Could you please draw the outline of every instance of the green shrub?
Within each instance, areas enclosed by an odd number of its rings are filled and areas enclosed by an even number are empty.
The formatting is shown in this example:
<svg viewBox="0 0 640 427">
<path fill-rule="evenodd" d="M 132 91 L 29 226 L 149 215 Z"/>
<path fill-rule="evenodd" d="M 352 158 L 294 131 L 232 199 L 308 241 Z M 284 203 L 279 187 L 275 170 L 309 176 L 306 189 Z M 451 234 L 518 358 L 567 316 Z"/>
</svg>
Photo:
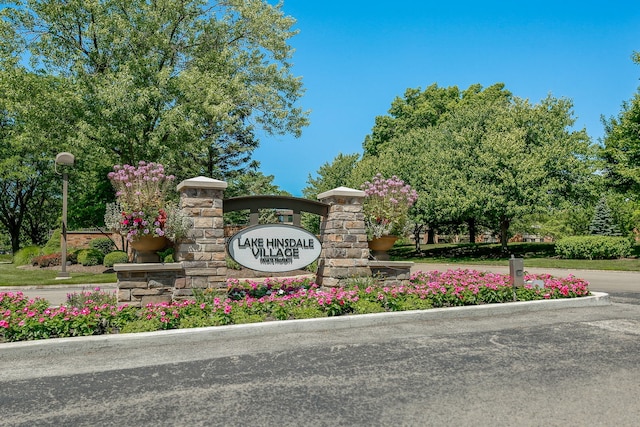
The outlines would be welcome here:
<svg viewBox="0 0 640 427">
<path fill-rule="evenodd" d="M 78 255 L 79 253 L 82 249 L 75 248 L 73 249 L 68 250 L 67 255 L 67 261 L 72 264 L 77 264 L 78 262 Z"/>
<path fill-rule="evenodd" d="M 51 236 L 48 240 L 44 247 L 43 246 L 42 252 L 44 255 L 48 255 L 61 252 L 61 229 L 57 229 L 53 231 Z"/>
<path fill-rule="evenodd" d="M 109 253 L 104 257 L 103 264 L 106 267 L 112 267 L 116 263 L 127 263 L 129 259 L 127 253 L 122 251 L 114 251 Z"/>
<path fill-rule="evenodd" d="M 318 262 L 317 260 L 313 262 L 305 267 L 304 270 L 308 271 L 312 273 L 316 273 L 317 271 L 318 266 Z"/>
<path fill-rule="evenodd" d="M 36 246 L 28 246 L 23 248 L 16 252 L 13 258 L 13 263 L 18 266 L 27 265 L 32 263 L 33 258 L 41 255 L 42 251 L 40 247 Z"/>
<path fill-rule="evenodd" d="M 231 257 L 227 256 L 225 259 L 226 266 L 228 269 L 237 270 L 242 270 L 243 267 L 237 262 L 233 259 Z"/>
<path fill-rule="evenodd" d="M 106 237 L 102 237 L 100 238 L 92 239 L 89 243 L 89 249 L 95 249 L 101 251 L 105 255 L 116 250 L 116 246 L 112 240 Z"/>
<path fill-rule="evenodd" d="M 104 257 L 103 253 L 96 249 L 83 249 L 78 254 L 78 263 L 84 266 L 91 266 L 100 265 L 103 263 Z"/>
<path fill-rule="evenodd" d="M 562 258 L 573 259 L 611 259 L 627 257 L 631 254 L 632 247 L 628 238 L 596 235 L 589 236 L 576 236 L 564 238 L 555 243 L 555 248 L 556 254 Z"/>
<path fill-rule="evenodd" d="M 166 249 L 161 251 L 156 252 L 160 256 L 160 261 L 164 263 L 171 263 L 175 262 L 174 259 L 174 248 L 170 247 Z"/>
</svg>

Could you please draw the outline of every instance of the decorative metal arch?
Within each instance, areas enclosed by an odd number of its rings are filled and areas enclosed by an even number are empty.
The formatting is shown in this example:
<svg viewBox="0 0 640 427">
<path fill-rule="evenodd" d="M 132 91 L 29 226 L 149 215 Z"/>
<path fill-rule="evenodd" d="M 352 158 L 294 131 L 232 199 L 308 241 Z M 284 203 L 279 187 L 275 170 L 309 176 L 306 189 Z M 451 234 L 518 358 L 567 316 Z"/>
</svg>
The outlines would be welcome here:
<svg viewBox="0 0 640 427">
<path fill-rule="evenodd" d="M 259 213 L 259 209 L 289 209 L 293 211 L 293 224 L 300 227 L 300 212 L 307 212 L 326 217 L 329 209 L 329 205 L 324 203 L 307 199 L 287 196 L 267 196 L 260 195 L 256 196 L 246 196 L 223 199 L 223 213 L 241 210 L 250 210 L 250 225 L 258 224 Z"/>
</svg>

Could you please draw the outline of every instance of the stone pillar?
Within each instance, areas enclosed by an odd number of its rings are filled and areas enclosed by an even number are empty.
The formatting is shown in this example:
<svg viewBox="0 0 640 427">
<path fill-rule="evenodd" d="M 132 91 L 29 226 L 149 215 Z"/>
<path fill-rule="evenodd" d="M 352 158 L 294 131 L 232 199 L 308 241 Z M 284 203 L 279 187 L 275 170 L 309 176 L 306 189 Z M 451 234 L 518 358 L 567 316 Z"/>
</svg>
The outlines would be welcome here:
<svg viewBox="0 0 640 427">
<path fill-rule="evenodd" d="M 319 285 L 331 287 L 340 286 L 344 280 L 352 277 L 371 276 L 371 271 L 368 264 L 369 252 L 362 204 L 366 193 L 362 191 L 344 187 L 340 187 L 317 195 L 319 200 L 330 205 L 328 215 L 321 223 L 320 229 L 322 248 L 318 264 L 318 274 L 317 281 Z"/>
<path fill-rule="evenodd" d="M 177 281 L 173 299 L 184 299 L 193 296 L 192 288 L 223 288 L 226 283 L 227 269 L 225 259 L 225 246 L 223 216 L 223 195 L 227 186 L 226 182 L 204 177 L 196 177 L 181 182 L 177 187 L 180 197 L 180 205 L 183 212 L 193 220 L 193 226 L 186 238 L 182 239 L 176 250 L 176 261 L 182 261 L 184 268 L 184 278 Z"/>
</svg>

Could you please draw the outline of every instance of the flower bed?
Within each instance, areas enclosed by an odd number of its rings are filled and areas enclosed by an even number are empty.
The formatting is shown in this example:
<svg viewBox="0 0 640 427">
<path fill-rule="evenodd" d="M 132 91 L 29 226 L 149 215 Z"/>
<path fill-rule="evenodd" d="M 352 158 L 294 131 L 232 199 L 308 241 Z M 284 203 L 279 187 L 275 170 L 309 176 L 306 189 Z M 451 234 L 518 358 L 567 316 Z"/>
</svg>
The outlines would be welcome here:
<svg viewBox="0 0 640 427">
<path fill-rule="evenodd" d="M 69 304 L 52 309 L 45 299 L 26 299 L 22 293 L 0 293 L 0 342 L 76 336 L 149 331 L 258 322 L 270 320 L 282 320 L 409 310 L 508 302 L 513 301 L 513 290 L 509 284 L 509 276 L 472 270 L 450 270 L 445 272 L 432 271 L 414 273 L 408 286 L 381 287 L 371 278 L 354 279 L 349 287 L 323 290 L 307 279 L 271 279 L 262 283 L 229 281 L 227 295 L 217 294 L 210 290 L 204 290 L 195 296 L 195 300 L 166 304 L 150 304 L 142 308 L 116 305 L 114 296 L 100 291 L 69 295 Z M 580 297 L 589 295 L 588 282 L 571 276 L 558 278 L 547 275 L 526 275 L 525 282 L 539 282 L 543 286 L 535 286 L 531 283 L 515 290 L 518 301 Z"/>
</svg>

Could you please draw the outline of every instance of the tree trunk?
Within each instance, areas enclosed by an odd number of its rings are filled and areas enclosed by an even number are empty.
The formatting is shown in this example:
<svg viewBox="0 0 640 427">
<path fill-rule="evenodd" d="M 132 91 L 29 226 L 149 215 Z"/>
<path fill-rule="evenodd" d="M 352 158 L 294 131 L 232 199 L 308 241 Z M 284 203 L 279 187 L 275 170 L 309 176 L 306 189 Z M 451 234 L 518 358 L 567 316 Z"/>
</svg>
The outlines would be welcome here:
<svg viewBox="0 0 640 427">
<path fill-rule="evenodd" d="M 467 221 L 468 226 L 469 236 L 469 240 L 471 244 L 475 244 L 476 242 L 476 236 L 477 230 L 475 218 L 472 218 Z"/>
<path fill-rule="evenodd" d="M 12 252 L 15 256 L 16 251 L 17 253 L 20 248 L 19 235 L 19 229 L 17 233 L 10 232 L 12 251 Z"/>
<path fill-rule="evenodd" d="M 433 227 L 429 227 L 428 231 L 427 232 L 427 244 L 435 244 L 435 230 Z"/>
<path fill-rule="evenodd" d="M 500 221 L 500 232 L 501 250 L 503 254 L 507 254 L 508 252 L 508 232 L 510 224 L 510 220 L 506 218 L 502 217 Z"/>
<path fill-rule="evenodd" d="M 22 212 L 24 211 L 21 209 L 17 209 L 9 215 L 3 215 L 4 217 L 2 223 L 10 236 L 12 251 L 14 255 L 20 248 L 20 237 L 22 225 L 23 217 Z"/>
<path fill-rule="evenodd" d="M 421 248 L 420 235 L 424 227 L 424 224 L 419 224 L 415 223 L 413 231 L 415 244 L 415 250 L 416 254 L 422 254 Z"/>
</svg>

